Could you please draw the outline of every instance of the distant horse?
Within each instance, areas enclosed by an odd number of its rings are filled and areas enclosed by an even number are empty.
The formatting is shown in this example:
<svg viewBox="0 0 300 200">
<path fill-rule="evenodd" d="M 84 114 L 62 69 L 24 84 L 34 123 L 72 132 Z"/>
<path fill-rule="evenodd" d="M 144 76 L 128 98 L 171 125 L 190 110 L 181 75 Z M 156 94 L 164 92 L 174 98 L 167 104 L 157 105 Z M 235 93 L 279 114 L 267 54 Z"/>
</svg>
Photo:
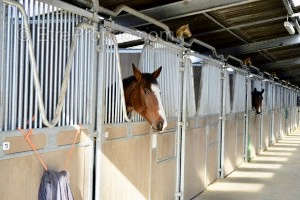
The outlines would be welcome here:
<svg viewBox="0 0 300 200">
<path fill-rule="evenodd" d="M 252 92 L 252 108 L 256 110 L 256 114 L 260 114 L 262 110 L 262 104 L 263 96 L 262 94 L 264 93 L 264 89 L 263 89 L 259 92 L 255 87 L 254 90 Z"/>
<path fill-rule="evenodd" d="M 158 68 L 157 70 L 152 73 L 143 73 L 132 63 L 133 73 L 134 75 L 127 78 L 123 80 L 124 93 L 125 97 L 126 105 L 128 116 L 131 116 L 132 111 L 136 111 L 138 113 L 143 117 L 151 124 L 153 129 L 160 131 L 166 129 L 167 123 L 164 109 L 162 105 L 159 86 L 157 80 L 163 67 Z"/>
</svg>

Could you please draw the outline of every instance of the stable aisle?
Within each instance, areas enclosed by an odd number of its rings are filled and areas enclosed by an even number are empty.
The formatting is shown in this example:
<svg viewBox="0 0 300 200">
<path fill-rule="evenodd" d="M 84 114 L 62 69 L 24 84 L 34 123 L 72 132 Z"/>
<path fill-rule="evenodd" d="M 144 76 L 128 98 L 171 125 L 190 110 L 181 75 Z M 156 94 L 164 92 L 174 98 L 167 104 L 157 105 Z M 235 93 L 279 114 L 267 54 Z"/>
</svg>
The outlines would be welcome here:
<svg viewBox="0 0 300 200">
<path fill-rule="evenodd" d="M 300 128 L 292 134 L 286 136 L 268 149 L 267 151 L 263 152 L 250 162 L 244 164 L 226 178 L 217 181 L 208 187 L 206 191 L 196 198 L 194 200 L 296 200 L 300 199 Z"/>
</svg>

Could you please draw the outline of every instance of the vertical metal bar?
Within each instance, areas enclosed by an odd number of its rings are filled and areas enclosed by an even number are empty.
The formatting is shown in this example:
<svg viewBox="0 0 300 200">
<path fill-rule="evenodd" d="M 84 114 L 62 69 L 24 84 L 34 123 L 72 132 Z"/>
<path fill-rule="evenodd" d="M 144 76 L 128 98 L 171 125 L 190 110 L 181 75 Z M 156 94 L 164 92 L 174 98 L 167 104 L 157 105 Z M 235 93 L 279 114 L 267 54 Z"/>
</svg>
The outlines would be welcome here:
<svg viewBox="0 0 300 200">
<path fill-rule="evenodd" d="M 55 24 L 55 29 L 53 26 L 53 35 L 55 36 L 54 55 L 53 60 L 54 58 L 54 66 L 53 64 L 54 72 L 54 79 L 53 88 L 53 92 L 52 92 L 54 96 L 53 99 L 53 113 L 55 109 L 56 109 L 57 105 L 57 100 L 58 92 L 59 92 L 57 84 L 58 82 L 58 59 L 59 61 L 58 54 L 58 47 L 59 49 L 58 40 L 58 25 L 59 21 L 58 20 L 58 16 L 59 12 L 57 8 L 54 8 L 53 18 L 52 20 Z"/>
<path fill-rule="evenodd" d="M 4 37 L 5 31 L 4 33 L 5 19 L 5 8 L 2 0 L 0 0 L 0 131 L 3 131 L 3 121 L 4 107 L 3 109 L 4 101 L 4 82 L 5 78 L 4 73 L 5 72 L 4 68 L 5 68 L 4 64 L 5 50 L 4 45 L 4 41 L 5 35 Z"/>
<path fill-rule="evenodd" d="M 225 78 L 227 77 L 225 65 L 223 65 L 221 69 L 221 110 L 221 129 L 219 132 L 220 136 L 219 145 L 219 154 L 220 158 L 219 163 L 219 178 L 224 178 L 224 149 L 225 141 L 224 143 L 225 137 L 225 133 L 226 113 L 226 84 L 228 84 L 228 83 Z"/>
<path fill-rule="evenodd" d="M 101 113 L 106 113 L 103 102 L 104 98 L 105 91 L 105 86 L 104 82 L 107 75 L 105 73 L 107 65 L 106 66 L 107 62 L 106 55 L 107 54 L 105 33 L 104 30 L 101 30 L 101 34 L 99 44 L 100 48 L 101 46 L 101 51 L 98 55 L 97 72 L 97 76 L 94 76 L 95 78 L 97 77 L 97 112 L 96 121 L 97 125 L 96 130 L 97 130 L 96 145 L 95 164 L 96 168 L 95 170 L 96 174 L 95 181 L 95 198 L 96 200 L 100 200 L 101 192 L 100 194 L 101 182 L 101 175 L 102 143 L 102 135 L 104 120 L 103 116 L 105 116 Z"/>
<path fill-rule="evenodd" d="M 13 9 L 14 13 L 13 21 L 14 25 L 14 44 L 13 51 L 14 49 L 13 57 L 12 62 L 13 60 L 13 67 L 12 76 L 13 74 L 12 81 L 12 121 L 11 120 L 13 130 L 16 129 L 17 113 L 17 71 L 18 53 L 18 49 L 19 45 L 18 40 L 19 42 L 17 35 L 19 31 L 18 24 L 19 24 L 18 15 L 18 10 L 15 8 Z"/>
<path fill-rule="evenodd" d="M 75 100 L 74 105 L 75 109 L 74 114 L 75 114 L 74 118 L 74 122 L 75 124 L 78 123 L 77 117 L 78 106 L 78 76 L 79 71 L 78 71 L 80 63 L 80 56 L 79 52 L 80 42 L 80 37 L 82 36 L 78 36 L 78 38 L 79 42 L 77 43 L 76 52 L 76 64 L 78 65 L 75 65 L 75 89 L 76 87 L 75 92 L 74 98 Z M 76 24 L 78 24 L 78 20 L 79 20 L 77 15 L 75 16 L 76 18 Z M 77 34 L 80 34 L 80 30 L 79 33 Z"/>
<path fill-rule="evenodd" d="M 70 109 L 73 107 L 71 103 L 70 105 L 70 98 L 74 98 L 73 97 L 71 94 L 71 90 L 74 88 L 71 88 L 72 75 L 73 69 L 74 67 L 72 68 L 71 77 L 68 83 L 68 89 L 67 93 L 65 106 L 66 108 L 66 118 L 67 119 L 63 120 L 65 124 L 63 125 L 70 125 L 71 121 L 70 122 L 71 117 L 70 113 Z M 71 24 L 73 24 L 73 21 L 72 16 L 70 12 L 67 13 L 68 25 L 67 30 L 65 30 L 65 34 L 68 33 L 70 34 L 70 35 L 67 40 L 68 52 L 70 52 L 70 48 L 71 38 L 73 38 L 71 34 L 72 34 L 76 33 L 75 32 L 71 30 Z M 72 64 L 74 65 L 74 61 Z M 62 22 L 62 19 L 61 20 Z"/>
<path fill-rule="evenodd" d="M 183 109 L 183 105 L 184 77 L 184 72 L 183 74 L 181 70 L 179 85 L 179 96 L 178 94 L 179 102 L 179 108 L 177 123 L 177 128 L 176 147 L 176 176 L 176 200 L 180 200 L 181 199 L 181 195 L 184 195 L 181 193 L 182 187 L 181 189 L 181 184 L 183 180 L 181 180 L 182 176 L 181 164 L 182 138 L 182 125 L 183 115 L 182 117 Z M 183 64 L 183 52 L 184 51 L 180 52 L 180 58 L 181 65 L 180 65 L 178 70 L 180 70 L 180 66 L 181 68 Z"/>
<path fill-rule="evenodd" d="M 41 81 L 41 74 L 42 66 L 40 62 L 41 57 L 40 54 L 40 45 L 41 47 L 40 33 L 41 29 L 40 31 L 41 26 L 40 19 L 41 12 L 40 11 L 40 3 L 39 1 L 35 1 L 35 2 L 37 5 L 37 14 L 35 15 L 39 16 L 37 18 L 37 24 L 36 28 L 37 34 L 37 45 L 36 50 L 37 62 L 39 67 L 40 79 Z M 38 116 L 38 105 L 37 96 L 35 93 L 34 106 L 34 116 Z M 38 118 L 35 120 L 34 121 L 34 128 L 38 128 Z"/>
<path fill-rule="evenodd" d="M 51 5 L 50 6 L 50 13 L 48 13 L 49 17 L 50 17 L 50 21 L 51 25 L 50 32 L 51 39 L 50 40 L 50 54 L 49 59 L 50 57 L 49 72 L 49 93 L 46 93 L 48 97 L 49 104 L 49 108 L 48 113 L 49 111 L 49 117 L 50 119 L 54 117 L 52 116 L 53 106 L 53 92 L 54 94 L 53 87 L 53 67 L 54 69 L 53 63 L 55 58 L 54 57 L 54 21 L 54 17 L 55 7 Z"/>
<path fill-rule="evenodd" d="M 74 98 L 75 82 L 75 72 L 76 60 L 74 56 L 73 61 L 73 66 L 75 67 L 72 67 L 71 76 L 70 83 L 71 81 L 70 94 L 70 125 L 73 125 L 74 123 Z M 75 18 L 73 14 L 74 13 L 68 13 L 72 16 L 70 16 L 71 20 L 71 28 L 70 32 L 73 34 L 74 34 L 74 28 Z"/>
<path fill-rule="evenodd" d="M 30 89 L 29 106 L 29 118 L 28 116 L 29 124 L 29 128 L 32 128 L 32 120 L 30 120 L 33 116 L 33 97 L 34 93 L 33 82 L 33 70 L 30 69 Z M 33 0 L 31 0 L 33 5 L 29 4 L 29 7 L 32 8 L 33 8 L 33 10 L 29 9 L 28 12 L 31 17 L 32 27 L 32 33 L 33 43 L 36 44 L 35 38 L 36 40 L 35 33 L 35 22 L 34 18 L 35 14 L 35 1 Z M 32 47 L 35 49 L 35 46 Z M 29 17 L 29 18 L 30 21 L 30 17 Z"/>
<path fill-rule="evenodd" d="M 112 103 L 113 105 L 112 96 L 112 91 L 114 88 L 114 84 L 112 80 L 112 75 L 113 73 L 112 68 L 113 70 L 114 66 L 112 66 L 112 53 L 113 49 L 112 42 L 111 38 L 109 38 L 108 45 L 109 49 L 108 47 L 109 55 L 108 60 L 109 60 L 107 68 L 109 68 L 109 75 L 108 73 L 109 79 L 108 79 L 109 81 L 107 86 L 109 89 L 108 88 L 109 94 L 109 98 L 107 104 L 109 105 L 108 110 L 109 108 L 108 121 L 109 119 L 108 123 L 113 123 L 112 116 Z"/>
<path fill-rule="evenodd" d="M 41 39 L 41 62 L 40 73 L 41 87 L 44 92 L 45 90 L 45 85 L 44 83 L 46 67 L 44 56 L 45 58 L 45 50 L 46 40 L 45 38 L 46 34 L 45 29 L 46 11 L 46 7 L 45 3 L 41 3 L 42 9 L 42 16 L 41 29 L 42 27 L 40 39 Z M 39 127 L 41 128 L 43 124 L 42 123 L 42 115 L 40 111 L 39 114 Z M 44 102 L 46 103 L 45 100 Z"/>
<path fill-rule="evenodd" d="M 49 38 L 50 22 L 50 9 L 48 4 L 46 4 L 46 10 L 45 15 L 47 16 L 46 27 L 46 53 L 45 58 L 46 56 L 45 63 L 45 78 L 44 95 L 45 109 L 47 117 L 50 118 L 49 113 L 49 103 L 48 98 L 51 98 L 48 96 L 48 92 L 49 72 L 49 44 L 50 36 Z"/>
<path fill-rule="evenodd" d="M 88 47 L 87 49 L 88 43 L 88 31 L 85 30 L 84 33 L 84 53 L 84 57 L 83 74 L 82 72 L 83 80 L 83 89 L 81 97 L 83 100 L 83 105 L 82 122 L 84 124 L 86 124 L 86 116 L 87 100 L 86 102 L 87 96 L 87 90 L 86 83 L 87 85 L 86 79 L 87 81 L 88 68 L 89 70 L 88 62 L 89 58 L 88 57 Z"/>
<path fill-rule="evenodd" d="M 78 81 L 79 79 L 78 86 L 78 96 L 77 94 L 79 108 L 78 117 L 78 122 L 81 123 L 82 123 L 82 107 L 83 109 L 82 100 L 82 87 L 83 83 L 82 77 L 84 60 L 83 47 L 84 49 L 84 41 L 83 43 L 84 34 L 83 30 L 80 30 L 80 34 L 79 51 L 80 49 L 79 58 L 79 68 Z"/>
<path fill-rule="evenodd" d="M 58 12 L 60 13 L 58 22 L 59 24 L 59 29 L 56 31 L 59 31 L 59 36 L 58 53 L 59 51 L 58 57 L 55 58 L 58 59 L 59 59 L 58 68 L 58 78 L 57 83 L 58 81 L 57 91 L 59 91 L 61 90 L 62 78 L 62 67 L 66 67 L 62 65 L 63 61 L 63 44 L 62 44 L 64 40 L 66 40 L 65 30 L 63 30 L 63 21 L 65 13 L 66 12 Z M 62 120 L 60 120 L 58 124 L 60 127 L 61 125 Z M 69 86 L 68 87 L 69 89 Z"/>
<path fill-rule="evenodd" d="M 10 67 L 9 62 L 10 64 L 10 47 L 11 35 L 10 31 L 11 27 L 11 23 L 10 18 L 11 17 L 10 6 L 7 6 L 7 25 L 6 50 L 6 67 L 5 65 L 6 70 L 6 74 L 5 83 L 6 81 L 5 87 L 6 91 L 5 92 L 5 110 L 4 108 L 5 114 L 5 125 L 4 129 L 6 132 L 9 128 L 9 94 L 10 88 L 9 83 Z"/>
<path fill-rule="evenodd" d="M 249 133 L 249 102 L 250 104 L 249 98 L 250 98 L 249 94 L 250 90 L 249 86 L 250 80 L 248 77 L 248 73 L 245 79 L 245 83 L 246 89 L 245 94 L 246 92 L 245 101 L 245 112 L 246 110 L 245 117 L 245 123 L 244 140 L 244 161 L 247 162 L 248 162 L 248 156 L 249 158 L 248 151 Z"/>
</svg>

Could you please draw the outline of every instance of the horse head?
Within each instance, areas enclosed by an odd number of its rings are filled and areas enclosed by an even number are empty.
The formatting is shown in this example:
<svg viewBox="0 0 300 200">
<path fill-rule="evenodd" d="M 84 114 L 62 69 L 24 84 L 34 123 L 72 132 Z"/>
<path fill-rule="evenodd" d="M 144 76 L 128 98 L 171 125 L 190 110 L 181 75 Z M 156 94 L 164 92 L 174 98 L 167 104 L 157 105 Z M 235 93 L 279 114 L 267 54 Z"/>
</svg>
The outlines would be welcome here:
<svg viewBox="0 0 300 200">
<path fill-rule="evenodd" d="M 264 89 L 263 89 L 259 92 L 255 87 L 254 90 L 252 92 L 252 108 L 254 108 L 255 109 L 257 114 L 260 114 L 262 109 L 262 104 Z"/>
<path fill-rule="evenodd" d="M 143 73 L 132 63 L 133 73 L 135 75 L 123 80 L 127 112 L 130 117 L 133 110 L 138 113 L 150 123 L 153 129 L 160 131 L 164 129 L 167 125 L 167 123 L 164 109 L 162 105 L 159 84 L 158 86 L 157 78 L 159 77 L 162 67 L 158 68 L 157 70 L 152 73 Z"/>
</svg>

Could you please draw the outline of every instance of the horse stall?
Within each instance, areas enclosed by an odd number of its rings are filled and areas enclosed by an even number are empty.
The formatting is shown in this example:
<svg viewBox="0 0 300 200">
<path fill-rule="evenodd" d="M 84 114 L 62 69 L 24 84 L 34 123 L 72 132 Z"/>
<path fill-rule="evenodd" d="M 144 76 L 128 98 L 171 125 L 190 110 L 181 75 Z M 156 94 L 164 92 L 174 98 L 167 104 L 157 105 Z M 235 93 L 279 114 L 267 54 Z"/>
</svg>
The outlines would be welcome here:
<svg viewBox="0 0 300 200">
<path fill-rule="evenodd" d="M 118 200 L 121 199 L 155 199 L 160 200 L 173 199 L 178 187 L 180 144 L 180 120 L 182 97 L 183 71 L 180 71 L 182 50 L 181 48 L 161 40 L 149 40 L 149 35 L 143 34 L 109 22 L 105 22 L 103 27 L 101 27 L 101 43 L 100 62 L 101 68 L 98 72 L 99 82 L 100 87 L 98 93 L 103 95 L 98 98 L 99 111 L 99 117 L 97 120 L 97 128 L 100 135 L 97 143 L 96 164 L 96 199 L 102 199 Z M 162 70 L 158 80 L 162 95 L 162 103 L 164 106 L 168 126 L 164 131 L 156 132 L 151 129 L 149 123 L 137 114 L 133 114 L 130 120 L 126 109 L 124 95 L 126 96 L 122 83 L 122 79 L 132 75 L 132 62 L 143 72 L 152 73 L 162 65 Z M 127 49 L 118 49 L 117 37 L 116 32 L 119 34 L 129 34 L 143 39 L 147 42 L 140 51 Z"/>
<path fill-rule="evenodd" d="M 262 129 L 261 127 L 262 133 L 262 139 L 261 143 L 262 147 L 262 150 L 266 150 L 270 144 L 270 139 L 272 128 L 272 82 L 266 81 L 264 83 L 264 87 L 265 91 L 263 96 L 262 115 L 263 119 L 262 120 Z"/>
<path fill-rule="evenodd" d="M 183 141 L 184 156 L 182 166 L 184 166 L 183 171 L 182 183 L 184 194 L 184 199 L 190 199 L 196 196 L 200 193 L 210 184 L 218 178 L 219 158 L 220 127 L 221 105 L 221 69 L 223 65 L 221 62 L 201 55 L 192 53 L 191 55 L 197 58 L 199 62 L 195 62 L 190 66 L 186 65 L 186 102 L 186 127 L 183 133 L 185 138 Z"/>
<path fill-rule="evenodd" d="M 259 92 L 261 92 L 263 88 L 262 87 L 262 81 L 260 77 L 257 77 L 253 76 L 248 83 L 247 89 L 248 107 L 247 105 L 248 113 L 248 138 L 247 151 L 248 159 L 254 158 L 256 154 L 260 152 L 261 129 L 262 117 L 262 115 L 257 113 L 257 112 L 252 106 L 253 102 L 251 97 L 253 96 L 252 94 L 255 89 Z"/>
<path fill-rule="evenodd" d="M 0 141 L 1 145 L 0 158 L 0 193 L 1 199 L 36 199 L 42 175 L 45 170 L 66 170 L 70 177 L 70 183 L 75 199 L 83 200 L 91 198 L 92 189 L 93 150 L 92 129 L 95 94 L 93 90 L 95 66 L 93 62 L 95 46 L 93 42 L 94 36 L 90 31 L 94 27 L 76 27 L 83 21 L 85 17 L 40 1 L 23 0 L 24 10 L 18 2 L 0 2 L 0 32 L 0 47 L 1 51 L 0 56 L 0 95 L 1 99 L 0 110 Z M 76 37 L 71 36 L 76 32 Z"/>
<path fill-rule="evenodd" d="M 223 163 L 224 176 L 226 176 L 232 172 L 238 166 L 242 163 L 244 155 L 244 141 L 245 127 L 246 93 L 246 79 L 247 73 L 244 71 L 240 71 L 236 69 L 232 72 L 235 69 L 231 66 L 227 66 L 227 70 L 224 73 L 224 90 L 225 95 L 224 126 L 225 126 L 224 131 L 224 165 Z"/>
</svg>

